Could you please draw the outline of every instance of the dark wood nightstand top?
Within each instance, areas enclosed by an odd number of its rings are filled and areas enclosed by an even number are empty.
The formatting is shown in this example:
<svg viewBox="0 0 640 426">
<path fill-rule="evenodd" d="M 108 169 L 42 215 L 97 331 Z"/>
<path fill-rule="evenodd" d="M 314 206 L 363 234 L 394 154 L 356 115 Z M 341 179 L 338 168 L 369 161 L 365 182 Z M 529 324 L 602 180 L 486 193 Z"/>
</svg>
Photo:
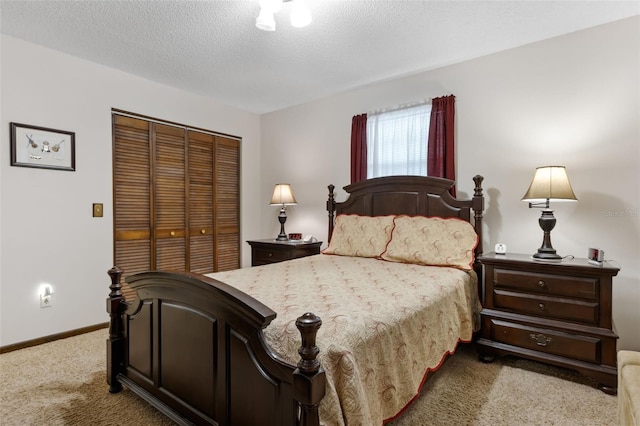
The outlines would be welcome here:
<svg viewBox="0 0 640 426">
<path fill-rule="evenodd" d="M 253 246 L 254 245 L 268 244 L 269 245 L 281 245 L 289 247 L 290 246 L 312 246 L 316 245 L 319 247 L 322 243 L 321 241 L 309 242 L 305 242 L 302 240 L 289 240 L 279 241 L 274 238 L 269 239 L 247 240 L 247 243 Z"/>
<path fill-rule="evenodd" d="M 499 265 L 502 264 L 508 264 L 510 265 L 519 264 L 527 268 L 536 267 L 535 265 L 542 269 L 549 268 L 560 269 L 567 268 L 567 271 L 575 271 L 586 268 L 592 272 L 595 270 L 599 270 L 606 272 L 615 276 L 618 272 L 619 268 L 612 265 L 607 262 L 603 262 L 601 266 L 590 263 L 587 258 L 563 258 L 561 262 L 542 261 L 534 259 L 530 254 L 511 253 L 501 254 L 490 252 L 479 256 L 477 260 L 483 263 Z"/>
</svg>

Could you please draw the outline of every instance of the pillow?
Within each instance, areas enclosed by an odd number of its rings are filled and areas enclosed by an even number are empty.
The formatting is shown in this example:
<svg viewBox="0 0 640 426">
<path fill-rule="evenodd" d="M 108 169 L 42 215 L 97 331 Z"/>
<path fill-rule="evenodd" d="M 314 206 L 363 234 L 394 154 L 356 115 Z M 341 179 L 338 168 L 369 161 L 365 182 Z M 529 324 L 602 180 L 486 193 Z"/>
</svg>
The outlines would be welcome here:
<svg viewBox="0 0 640 426">
<path fill-rule="evenodd" d="M 370 217 L 371 216 L 349 215 L 338 215 L 335 220 L 332 237 L 328 247 L 322 252 L 325 254 L 332 254 L 336 255 L 379 258 L 384 251 L 391 237 L 391 233 L 394 225 L 393 221 L 395 216 L 394 215 Z"/>
<path fill-rule="evenodd" d="M 474 260 L 474 250 L 478 243 L 478 237 L 473 227 L 469 222 L 455 218 L 421 217 L 403 216 L 395 217 L 391 241 L 382 255 L 382 259 L 391 261 L 426 265 L 455 267 L 465 270 L 471 270 Z"/>
</svg>

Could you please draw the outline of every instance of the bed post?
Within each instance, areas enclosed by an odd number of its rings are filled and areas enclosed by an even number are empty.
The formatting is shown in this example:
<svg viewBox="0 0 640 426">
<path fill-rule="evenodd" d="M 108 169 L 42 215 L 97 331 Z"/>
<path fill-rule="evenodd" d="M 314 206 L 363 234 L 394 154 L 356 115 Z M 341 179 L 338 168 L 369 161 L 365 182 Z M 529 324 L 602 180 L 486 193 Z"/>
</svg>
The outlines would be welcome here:
<svg viewBox="0 0 640 426">
<path fill-rule="evenodd" d="M 472 208 L 474 212 L 474 227 L 475 231 L 478 236 L 478 244 L 475 250 L 474 263 L 473 268 L 478 277 L 478 294 L 482 302 L 483 299 L 483 289 L 482 276 L 483 278 L 482 269 L 482 265 L 477 258 L 483 253 L 483 231 L 482 222 L 484 207 L 484 200 L 482 184 L 484 178 L 480 175 L 476 175 L 473 179 L 475 184 L 474 195 L 472 201 Z"/>
<path fill-rule="evenodd" d="M 480 175 L 476 175 L 473 179 L 475 184 L 473 200 L 472 201 L 472 208 L 474 212 L 474 228 L 479 239 L 477 248 L 476 249 L 476 257 L 480 256 L 483 253 L 482 222 L 484 206 L 484 200 L 482 184 L 484 178 Z"/>
<path fill-rule="evenodd" d="M 325 393 L 326 379 L 324 370 L 321 367 L 320 362 L 317 358 L 320 349 L 316 346 L 316 338 L 317 332 L 322 323 L 321 319 L 317 316 L 311 313 L 306 313 L 296 320 L 296 326 L 300 332 L 302 338 L 302 342 L 298 351 L 301 357 L 296 370 L 294 371 L 293 384 L 293 393 L 294 399 L 300 404 L 300 413 L 299 426 L 319 426 L 319 419 L 318 406 Z"/>
<path fill-rule="evenodd" d="M 109 328 L 109 337 L 107 341 L 107 382 L 109 385 L 109 392 L 116 393 L 122 391 L 122 384 L 116 379 L 123 361 L 123 341 L 122 312 L 125 307 L 123 295 L 121 291 L 121 279 L 123 271 L 115 266 L 108 271 L 111 280 L 110 291 L 107 301 L 107 311 L 110 317 Z"/>
<path fill-rule="evenodd" d="M 334 226 L 335 212 L 335 199 L 334 190 L 335 186 L 332 184 L 328 185 L 329 193 L 329 197 L 327 202 L 328 220 L 329 220 L 328 227 L 328 237 L 327 242 L 330 243 Z"/>
</svg>

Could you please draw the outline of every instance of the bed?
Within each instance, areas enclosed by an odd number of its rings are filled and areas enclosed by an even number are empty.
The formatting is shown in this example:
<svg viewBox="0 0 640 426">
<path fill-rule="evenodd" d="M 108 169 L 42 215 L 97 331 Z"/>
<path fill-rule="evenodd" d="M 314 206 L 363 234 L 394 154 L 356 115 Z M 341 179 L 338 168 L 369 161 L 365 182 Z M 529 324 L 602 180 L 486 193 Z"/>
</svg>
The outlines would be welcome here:
<svg viewBox="0 0 640 426">
<path fill-rule="evenodd" d="M 136 294 L 135 300 L 126 300 L 122 294 L 122 271 L 115 266 L 109 272 L 111 279 L 107 308 L 111 320 L 107 345 L 107 380 L 110 392 L 117 393 L 125 386 L 179 424 L 288 425 L 381 424 L 396 418 L 417 395 L 429 371 L 436 369 L 461 341 L 469 341 L 477 328 L 476 317 L 479 311 L 476 258 L 482 251 L 482 214 L 484 206 L 481 175 L 474 177 L 474 194 L 468 199 L 456 199 L 449 194 L 454 181 L 433 177 L 395 176 L 367 180 L 344 187 L 349 197 L 343 202 L 337 202 L 332 184 L 327 202 L 329 246 L 319 255 L 268 265 L 206 275 L 158 271 L 128 276 L 126 283 Z M 426 229 L 427 223 L 431 233 L 445 228 L 450 238 L 436 238 L 425 251 L 413 249 L 425 239 L 416 229 Z"/>
</svg>

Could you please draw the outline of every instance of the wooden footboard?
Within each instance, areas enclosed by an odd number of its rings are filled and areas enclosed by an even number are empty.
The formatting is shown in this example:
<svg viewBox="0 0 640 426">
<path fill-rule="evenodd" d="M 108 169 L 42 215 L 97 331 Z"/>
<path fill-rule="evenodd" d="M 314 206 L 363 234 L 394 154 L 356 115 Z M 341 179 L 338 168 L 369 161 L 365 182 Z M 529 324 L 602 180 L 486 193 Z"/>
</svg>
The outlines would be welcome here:
<svg viewBox="0 0 640 426">
<path fill-rule="evenodd" d="M 121 291 L 122 270 L 115 267 L 108 272 L 112 280 L 106 309 L 110 316 L 109 337 L 107 341 L 107 380 L 110 392 L 117 393 L 125 386 L 179 424 L 262 425 L 319 425 L 318 405 L 325 392 L 325 374 L 317 358 L 316 334 L 321 324 L 321 319 L 309 312 L 303 315 L 295 322 L 301 334 L 300 361 L 296 367 L 282 360 L 266 345 L 262 331 L 277 316 L 271 309 L 244 293 L 219 281 L 197 274 L 185 273 L 149 272 L 130 276 L 126 280 L 138 296 L 136 300 L 125 301 Z"/>
</svg>

